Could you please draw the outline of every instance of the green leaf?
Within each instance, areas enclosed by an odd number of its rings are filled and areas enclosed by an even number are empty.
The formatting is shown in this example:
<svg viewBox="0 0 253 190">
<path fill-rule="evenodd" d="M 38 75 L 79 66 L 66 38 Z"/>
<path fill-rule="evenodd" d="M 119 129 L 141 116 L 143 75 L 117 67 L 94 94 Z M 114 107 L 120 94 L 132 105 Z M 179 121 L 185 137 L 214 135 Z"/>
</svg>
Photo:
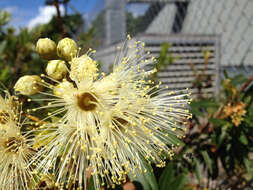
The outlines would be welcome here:
<svg viewBox="0 0 253 190">
<path fill-rule="evenodd" d="M 7 44 L 7 43 L 6 39 L 4 42 L 3 40 L 0 44 L 0 58 L 2 54 Z"/>
<path fill-rule="evenodd" d="M 246 126 L 251 127 L 253 127 L 253 123 L 252 116 L 248 116 L 244 118 L 245 123 L 249 124 Z"/>
<path fill-rule="evenodd" d="M 88 186 L 88 190 L 95 190 L 95 188 L 93 184 Z"/>
<path fill-rule="evenodd" d="M 180 146 L 184 146 L 185 145 L 183 141 L 182 141 L 177 137 L 176 136 L 176 135 L 168 133 L 168 136 L 166 138 L 168 141 L 169 142 L 175 145 Z"/>
<path fill-rule="evenodd" d="M 225 72 L 223 72 L 226 79 L 230 78 L 229 77 L 228 74 L 226 70 L 223 71 Z"/>
<path fill-rule="evenodd" d="M 250 179 L 253 179 L 253 171 L 252 164 L 253 166 L 252 160 L 246 159 L 246 158 L 242 161 L 244 161 L 244 164 L 246 168 L 247 172 L 248 176 L 249 174 Z"/>
<path fill-rule="evenodd" d="M 186 174 L 182 174 L 178 176 L 173 181 L 172 183 L 168 185 L 167 190 L 182 190 L 184 186 L 188 179 L 188 176 Z"/>
<path fill-rule="evenodd" d="M 201 153 L 206 164 L 208 168 L 208 170 L 212 175 L 213 170 L 212 172 L 212 161 L 207 152 L 208 151 L 201 151 Z"/>
<path fill-rule="evenodd" d="M 131 181 L 138 181 L 142 186 L 144 190 L 152 190 L 149 184 L 149 183 L 144 176 L 145 175 L 140 174 L 136 169 L 135 172 L 136 176 L 135 176 L 131 173 L 128 174 L 128 178 L 129 177 Z"/>
<path fill-rule="evenodd" d="M 158 60 L 155 65 L 155 66 L 158 70 L 158 71 L 168 65 L 172 64 L 176 59 L 177 58 L 173 56 L 169 51 L 170 45 L 171 47 L 170 43 L 163 43 L 161 46 L 161 48 L 159 56 L 157 59 Z"/>
<path fill-rule="evenodd" d="M 203 112 L 199 111 L 198 108 L 192 107 L 190 110 L 191 113 L 196 116 L 204 116 Z"/>
<path fill-rule="evenodd" d="M 128 174 L 128 175 L 131 180 L 132 181 L 136 181 L 140 182 L 143 187 L 144 190 L 157 190 L 159 189 L 158 186 L 156 179 L 154 175 L 152 167 L 148 164 L 144 158 L 142 158 L 143 165 L 142 168 L 144 171 L 145 169 L 148 171 L 140 173 L 138 169 L 135 169 L 135 172 L 136 176 L 131 173 Z"/>
<path fill-rule="evenodd" d="M 247 96 L 244 100 L 244 102 L 247 106 L 248 105 L 251 103 L 251 96 Z"/>
<path fill-rule="evenodd" d="M 163 173 L 162 173 L 160 178 L 159 179 L 159 184 L 160 190 L 167 190 L 168 186 L 174 178 L 174 172 L 173 165 L 170 161 L 170 164 L 169 162 L 165 168 L 164 167 Z"/>
<path fill-rule="evenodd" d="M 227 144 L 226 149 L 226 151 L 230 151 L 232 146 L 231 144 Z"/>
<path fill-rule="evenodd" d="M 223 141 L 226 136 L 226 129 L 228 128 L 224 127 L 223 126 L 221 133 L 218 137 L 218 144 L 221 145 Z"/>
<path fill-rule="evenodd" d="M 226 124 L 230 123 L 222 119 L 210 118 L 209 121 L 216 126 L 220 127 L 223 126 L 228 125 Z"/>
<path fill-rule="evenodd" d="M 247 77 L 241 74 L 240 74 L 238 75 L 237 75 L 231 79 L 230 84 L 235 86 L 239 84 L 241 84 L 247 81 L 249 79 Z"/>
<path fill-rule="evenodd" d="M 10 69 L 7 65 L 1 72 L 0 70 L 0 81 L 6 81 L 7 78 L 10 71 Z"/>
<path fill-rule="evenodd" d="M 253 107 L 250 107 L 248 110 L 250 116 L 253 116 Z"/>
<path fill-rule="evenodd" d="M 199 161 L 196 159 L 195 160 L 195 169 L 194 167 L 195 174 L 199 182 L 199 184 L 201 184 L 201 180 L 200 167 Z"/>
<path fill-rule="evenodd" d="M 159 189 L 158 186 L 156 179 L 154 175 L 152 167 L 145 161 L 144 162 L 144 157 L 143 159 L 144 166 L 147 170 L 146 174 L 145 172 L 144 175 L 145 179 L 148 181 L 152 190 L 157 190 Z"/>
<path fill-rule="evenodd" d="M 218 108 L 219 106 L 220 105 L 216 102 L 212 100 L 208 99 L 203 99 L 205 100 L 193 101 L 190 105 L 193 109 L 194 107 L 197 108 L 207 108 L 209 107 Z"/>
<path fill-rule="evenodd" d="M 249 119 L 251 118 L 245 117 L 244 120 L 248 125 L 248 127 L 253 127 L 253 122 Z"/>
<path fill-rule="evenodd" d="M 241 134 L 239 138 L 240 142 L 245 145 L 249 144 L 248 143 L 248 142 L 247 138 L 243 132 L 241 132 Z"/>
<path fill-rule="evenodd" d="M 88 186 L 87 190 L 95 190 L 94 181 L 92 175 L 88 181 L 87 187 Z"/>
</svg>

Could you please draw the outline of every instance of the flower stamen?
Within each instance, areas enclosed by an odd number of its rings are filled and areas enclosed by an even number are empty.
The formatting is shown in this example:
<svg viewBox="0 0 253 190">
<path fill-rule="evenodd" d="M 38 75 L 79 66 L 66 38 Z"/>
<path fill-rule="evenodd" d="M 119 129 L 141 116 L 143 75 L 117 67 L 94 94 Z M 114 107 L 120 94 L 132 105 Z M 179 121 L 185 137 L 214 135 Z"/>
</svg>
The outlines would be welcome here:
<svg viewBox="0 0 253 190">
<path fill-rule="evenodd" d="M 8 112 L 3 110 L 0 110 L 0 124 L 6 124 L 9 120 L 10 116 Z"/>
<path fill-rule="evenodd" d="M 20 148 L 22 143 L 22 139 L 14 137 L 9 137 L 9 139 L 8 137 L 4 143 L 5 148 L 8 149 L 9 152 L 12 152 L 17 153 L 19 149 Z"/>
</svg>

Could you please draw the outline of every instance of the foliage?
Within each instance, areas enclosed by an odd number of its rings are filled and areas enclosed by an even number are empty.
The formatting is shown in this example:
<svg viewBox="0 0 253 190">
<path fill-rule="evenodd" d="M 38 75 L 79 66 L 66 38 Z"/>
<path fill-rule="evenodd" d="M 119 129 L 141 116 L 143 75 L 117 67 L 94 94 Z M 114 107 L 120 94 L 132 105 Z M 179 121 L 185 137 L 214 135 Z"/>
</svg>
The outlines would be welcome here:
<svg viewBox="0 0 253 190">
<path fill-rule="evenodd" d="M 169 43 L 162 43 L 161 46 L 161 48 L 159 56 L 157 59 L 157 61 L 155 65 L 154 66 L 155 70 L 156 68 L 158 72 L 159 71 L 166 68 L 168 66 L 172 64 L 173 64 L 173 62 L 177 59 L 179 58 L 174 56 L 173 56 L 171 52 L 170 53 L 169 49 L 171 46 L 171 44 Z M 157 72 L 155 72 L 152 77 L 152 78 L 154 81 L 157 77 Z"/>
<path fill-rule="evenodd" d="M 136 176 L 129 176 L 135 185 L 137 190 L 153 190 L 157 189 L 162 190 L 183 190 L 212 189 L 252 189 L 253 173 L 252 167 L 253 143 L 253 87 L 252 85 L 253 77 L 248 78 L 243 75 L 238 75 L 232 78 L 225 72 L 225 78 L 221 85 L 221 96 L 217 98 L 206 98 L 200 94 L 191 104 L 192 120 L 187 124 L 189 129 L 184 139 L 173 160 L 168 160 L 167 166 L 162 169 L 152 168 L 147 164 L 147 173 Z M 24 74 L 39 74 L 41 69 L 45 69 L 44 61 L 41 61 L 35 51 L 34 45 L 38 38 L 50 36 L 54 40 L 58 41 L 61 36 L 57 18 L 55 17 L 47 24 L 39 26 L 31 31 L 25 28 L 22 29 L 18 32 L 13 28 L 7 25 L 10 19 L 10 15 L 6 12 L 0 10 L 0 81 L 10 89 L 20 76 Z M 101 12 L 93 23 L 94 28 L 80 34 L 79 39 L 79 44 L 88 47 L 97 46 L 101 41 L 96 41 L 94 37 L 97 31 L 95 31 L 96 26 L 103 27 L 99 30 L 102 40 L 104 37 L 104 29 L 103 18 L 104 12 Z M 79 27 L 85 23 L 78 14 L 63 17 L 64 28 L 67 36 L 72 36 L 79 32 Z M 158 71 L 173 63 L 177 57 L 173 57 L 169 52 L 170 44 L 166 43 L 162 46 L 156 67 Z M 205 73 L 205 69 L 202 73 L 198 73 L 193 66 L 192 69 L 195 74 L 195 79 L 192 83 L 193 87 L 198 88 L 198 94 L 202 93 L 202 88 L 210 85 L 210 79 Z M 137 25 L 142 18 L 135 18 L 129 13 L 127 14 L 128 24 L 128 33 L 135 34 L 139 33 Z M 209 52 L 204 52 L 205 56 L 205 60 L 204 65 L 208 64 Z M 216 185 L 212 187 L 210 181 L 217 181 Z M 155 175 L 151 174 L 154 169 Z"/>
<path fill-rule="evenodd" d="M 188 124 L 191 132 L 194 128 L 196 132 L 192 132 L 188 135 L 185 140 L 187 143 L 183 150 L 187 151 L 188 148 L 193 153 L 195 163 L 202 163 L 208 172 L 207 178 L 221 180 L 221 188 L 225 189 L 230 188 L 242 189 L 249 188 L 251 184 L 247 183 L 252 179 L 249 169 L 250 157 L 252 153 L 253 133 L 253 119 L 252 114 L 253 102 L 252 104 L 253 93 L 252 88 L 245 88 L 252 82 L 253 76 L 249 79 L 242 75 L 238 75 L 232 78 L 227 77 L 222 83 L 222 89 L 224 96 L 219 99 L 209 99 L 203 98 L 192 102 L 191 107 L 193 115 L 192 121 Z M 232 176 L 236 179 L 231 180 Z M 224 178 L 220 178 L 222 174 Z"/>
<path fill-rule="evenodd" d="M 106 42 L 104 41 L 106 36 L 105 29 L 105 12 L 103 9 L 92 22 L 92 26 L 94 34 L 94 35 L 99 43 L 102 44 L 103 44 Z"/>
<path fill-rule="evenodd" d="M 131 12 L 127 12 L 126 15 L 127 32 L 127 33 L 132 35 L 133 36 L 134 36 L 142 31 L 140 28 L 140 26 L 143 20 L 141 16 L 139 16 L 135 18 Z"/>
<path fill-rule="evenodd" d="M 61 30 L 58 26 L 58 22 L 57 17 L 53 17 L 51 21 L 47 24 L 40 25 L 30 30 L 26 28 L 22 28 L 17 31 L 12 27 L 8 25 L 10 18 L 10 14 L 5 11 L 0 11 L 0 80 L 9 90 L 13 86 L 15 82 L 19 78 L 24 74 L 35 74 L 40 73 L 41 69 L 45 69 L 45 61 L 41 60 L 38 55 L 35 51 L 35 45 L 37 40 L 42 37 L 49 37 L 57 41 L 61 38 Z M 94 35 L 93 29 L 90 29 L 87 33 L 79 31 L 80 26 L 84 26 L 84 22 L 80 14 L 75 14 L 71 15 L 67 15 L 62 18 L 66 34 L 65 35 L 70 37 L 80 34 L 80 45 L 84 45 L 86 43 L 93 44 L 92 40 Z"/>
<path fill-rule="evenodd" d="M 146 175 L 141 175 L 134 179 L 129 178 L 133 180 L 137 190 L 155 189 L 164 190 L 176 190 L 239 189 L 252 189 L 253 170 L 252 169 L 253 164 L 252 160 L 253 150 L 253 84 L 252 86 L 253 76 L 248 78 L 243 75 L 238 75 L 232 78 L 230 78 L 225 71 L 226 78 L 221 82 L 221 96 L 217 98 L 206 98 L 202 93 L 202 88 L 207 86 L 210 82 L 210 78 L 206 74 L 204 68 L 203 72 L 198 72 L 192 67 L 196 79 L 192 81 L 192 88 L 199 88 L 198 94 L 191 104 L 192 119 L 187 125 L 189 129 L 185 137 L 181 142 L 181 147 L 177 150 L 173 160 L 168 160 L 166 167 L 161 169 L 155 167 L 148 170 L 151 174 L 153 170 L 156 176 L 147 178 Z M 173 63 L 176 58 L 169 52 L 170 44 L 163 44 L 155 67 L 159 70 L 163 69 Z M 204 52 L 205 68 L 208 64 L 209 52 Z M 152 189 L 150 184 L 156 184 Z"/>
<path fill-rule="evenodd" d="M 161 190 L 162 189 L 195 189 L 252 189 L 252 174 L 253 132 L 253 75 L 249 78 L 240 74 L 231 79 L 225 71 L 225 78 L 221 84 L 221 96 L 214 98 L 206 98 L 202 93 L 202 88 L 207 87 L 210 82 L 210 76 L 206 75 L 205 69 L 200 73 L 192 66 L 195 79 L 192 83 L 192 87 L 199 89 L 197 95 L 191 104 L 192 120 L 187 124 L 189 129 L 187 135 L 183 140 L 184 144 L 177 152 L 173 161 L 168 161 L 168 165 L 162 170 L 156 170 L 157 176 Z M 164 65 L 164 60 L 171 60 L 171 55 L 165 53 L 170 49 L 163 45 L 156 66 L 158 70 L 164 68 L 159 65 Z M 209 53 L 204 51 L 204 69 L 208 63 Z M 211 185 L 210 181 L 215 181 L 217 185 Z M 177 187 L 173 187 L 173 183 L 177 183 Z M 193 183 L 194 179 L 198 182 Z"/>
<path fill-rule="evenodd" d="M 100 38 L 97 38 L 95 27 L 92 27 L 86 32 L 81 33 L 78 40 L 78 44 L 82 47 L 84 51 L 86 51 L 90 48 L 95 48 L 99 46 L 99 44 L 104 43 L 102 42 L 101 42 Z"/>
<path fill-rule="evenodd" d="M 132 35 L 130 36 L 135 36 L 140 33 L 145 31 L 149 25 L 155 17 L 163 7 L 163 3 L 159 3 L 158 2 L 154 3 L 151 3 L 151 4 L 147 10 L 144 15 L 136 16 L 136 17 L 130 12 L 126 12 L 126 33 Z M 104 44 L 105 34 L 106 31 L 105 26 L 105 10 L 101 10 L 91 24 L 94 29 L 94 31 L 96 38 L 99 42 L 99 44 Z"/>
<path fill-rule="evenodd" d="M 198 98 L 202 98 L 203 96 L 203 94 L 202 89 L 205 88 L 212 87 L 212 75 L 206 73 L 207 68 L 209 59 L 211 55 L 210 51 L 205 51 L 203 52 L 204 60 L 204 67 L 203 71 L 198 71 L 195 67 L 195 65 L 191 63 L 190 66 L 194 75 L 194 80 L 192 82 L 192 87 L 197 89 L 198 91 Z"/>
<path fill-rule="evenodd" d="M 62 36 L 61 31 L 61 27 L 59 26 L 59 22 L 57 17 L 55 15 L 50 21 L 49 23 L 38 26 L 37 27 L 33 29 L 33 32 L 40 37 L 46 37 L 50 36 L 51 39 L 55 41 L 59 41 L 59 40 Z M 81 15 L 77 13 L 78 14 L 68 15 L 67 15 L 63 17 L 62 18 L 65 34 L 63 35 L 71 37 L 72 36 L 78 32 L 80 27 L 84 25 L 84 20 L 83 20 Z"/>
<path fill-rule="evenodd" d="M 1 16 L 0 23 L 1 23 L 0 28 L 0 42 L 1 40 L 0 47 L 0 78 L 1 82 L 5 84 L 9 89 L 15 80 L 16 81 L 21 74 L 26 73 L 33 74 L 38 72 L 42 63 L 38 58 L 39 58 L 34 52 L 34 44 L 36 36 L 30 34 L 27 28 L 21 29 L 17 34 L 14 28 L 7 26 L 9 20 L 9 16 Z M 9 15 L 5 12 L 0 10 L 0 15 Z M 35 63 L 39 66 L 33 67 L 34 63 Z"/>
<path fill-rule="evenodd" d="M 177 58 L 178 60 L 178 58 L 174 56 L 170 53 L 169 49 L 171 46 L 171 44 L 169 43 L 162 43 L 161 46 L 160 54 L 158 58 L 157 57 L 157 62 L 155 66 L 155 67 L 158 71 L 165 68 L 168 65 L 173 64 L 173 63 Z"/>
</svg>

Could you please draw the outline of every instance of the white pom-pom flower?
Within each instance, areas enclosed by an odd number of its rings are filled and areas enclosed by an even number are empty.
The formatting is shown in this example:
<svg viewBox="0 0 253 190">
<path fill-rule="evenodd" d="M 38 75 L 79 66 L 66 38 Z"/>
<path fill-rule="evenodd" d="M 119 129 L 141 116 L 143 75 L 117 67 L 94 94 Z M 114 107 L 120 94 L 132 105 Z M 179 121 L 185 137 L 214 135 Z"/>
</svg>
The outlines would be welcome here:
<svg viewBox="0 0 253 190">
<path fill-rule="evenodd" d="M 35 152 L 31 147 L 31 141 L 28 134 L 24 135 L 21 134 L 21 128 L 25 121 L 21 121 L 21 113 L 20 106 L 15 97 L 11 96 L 7 91 L 5 99 L 0 96 L 0 172 L 0 189 L 23 190 L 29 189 L 31 184 L 34 183 L 33 170 L 33 166 L 29 163 L 32 163 L 32 157 L 34 156 Z M 37 161 L 33 161 L 36 164 Z"/>
<path fill-rule="evenodd" d="M 186 105 L 190 102 L 188 90 L 176 91 L 168 91 L 167 88 L 161 88 L 161 83 L 155 84 L 148 77 L 157 71 L 155 69 L 146 71 L 146 66 L 154 63 L 155 58 L 151 57 L 144 50 L 143 44 L 137 41 L 133 45 L 129 46 L 125 44 L 117 57 L 112 73 L 108 75 L 102 74 L 98 76 L 98 71 L 96 67 L 96 63 L 89 57 L 89 53 L 80 57 L 72 59 L 69 75 L 72 80 L 59 82 L 53 80 L 56 84 L 48 83 L 43 80 L 41 84 L 53 91 L 42 94 L 48 94 L 48 105 L 33 110 L 49 108 L 54 109 L 45 120 L 51 117 L 58 115 L 59 119 L 50 126 L 45 125 L 40 127 L 42 131 L 41 139 L 48 139 L 53 136 L 54 138 L 41 148 L 37 156 L 38 158 L 44 157 L 38 168 L 44 172 L 53 168 L 56 175 L 56 182 L 59 187 L 63 187 L 67 183 L 71 184 L 76 181 L 77 187 L 82 188 L 86 188 L 87 172 L 90 168 L 94 180 L 95 188 L 98 189 L 102 186 L 113 186 L 125 182 L 129 173 L 135 173 L 137 168 L 140 172 L 146 172 L 144 161 L 150 163 L 154 163 L 159 167 L 165 166 L 164 160 L 173 156 L 173 149 L 175 146 L 173 139 L 183 137 L 185 128 L 184 125 L 186 119 L 191 117 Z M 43 133 L 43 131 L 52 131 L 49 133 Z M 41 75 L 49 79 L 49 76 Z"/>
</svg>

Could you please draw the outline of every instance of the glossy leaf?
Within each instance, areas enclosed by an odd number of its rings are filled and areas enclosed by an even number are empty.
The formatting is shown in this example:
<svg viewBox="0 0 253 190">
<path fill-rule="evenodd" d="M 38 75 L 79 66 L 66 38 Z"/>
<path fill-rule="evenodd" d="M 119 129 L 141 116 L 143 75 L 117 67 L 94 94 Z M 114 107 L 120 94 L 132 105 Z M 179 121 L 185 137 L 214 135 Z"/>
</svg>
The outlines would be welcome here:
<svg viewBox="0 0 253 190">
<path fill-rule="evenodd" d="M 155 177 L 153 171 L 152 167 L 146 162 L 144 162 L 144 168 L 147 169 L 147 172 L 143 174 L 146 180 L 147 181 L 148 181 L 150 186 L 152 190 L 159 190 L 157 182 Z"/>
<path fill-rule="evenodd" d="M 221 131 L 221 133 L 218 137 L 218 143 L 220 146 L 223 142 L 223 141 L 225 138 L 227 134 L 226 131 L 226 127 L 223 127 Z"/>
<path fill-rule="evenodd" d="M 227 121 L 222 119 L 210 118 L 209 121 L 216 126 L 221 127 L 226 125 L 230 123 L 228 122 Z"/>
<path fill-rule="evenodd" d="M 168 185 L 167 190 L 182 190 L 188 179 L 188 176 L 186 174 L 182 174 L 176 177 L 175 178 L 172 183 Z"/>
<path fill-rule="evenodd" d="M 0 57 L 1 57 L 4 50 L 7 44 L 7 40 L 6 42 L 5 40 L 1 42 L 0 45 Z"/>
<path fill-rule="evenodd" d="M 207 99 L 203 99 L 205 100 L 194 101 L 191 103 L 191 107 L 208 108 L 206 107 L 216 107 L 216 108 L 220 106 L 215 101 Z"/>
<path fill-rule="evenodd" d="M 201 179 L 200 168 L 200 164 L 198 160 L 196 158 L 195 161 L 195 166 L 194 171 L 197 178 L 200 184 L 201 184 Z"/>
<path fill-rule="evenodd" d="M 168 163 L 166 167 L 164 168 L 163 173 L 162 173 L 160 178 L 159 179 L 159 190 L 167 190 L 169 184 L 171 183 L 174 178 L 174 174 L 173 163 L 169 162 L 171 163 Z"/>
<path fill-rule="evenodd" d="M 241 84 L 247 81 L 249 79 L 247 77 L 241 74 L 240 74 L 236 76 L 231 79 L 230 84 L 235 86 L 239 84 Z"/>
<path fill-rule="evenodd" d="M 248 143 L 248 142 L 247 138 L 243 132 L 242 131 L 239 139 L 242 144 L 247 145 Z"/>
<path fill-rule="evenodd" d="M 207 152 L 208 151 L 201 151 L 201 153 L 206 164 L 208 168 L 208 170 L 212 175 L 213 170 L 212 172 L 212 161 Z"/>
<path fill-rule="evenodd" d="M 144 172 L 140 173 L 138 169 L 135 169 L 135 175 L 134 175 L 130 172 L 128 175 L 132 182 L 133 180 L 138 181 L 142 185 L 144 190 L 159 190 L 157 182 L 155 177 L 153 171 L 152 167 L 148 164 L 144 158 L 142 158 L 142 161 L 144 164 L 142 169 L 145 170 L 146 168 L 146 172 Z"/>
</svg>

